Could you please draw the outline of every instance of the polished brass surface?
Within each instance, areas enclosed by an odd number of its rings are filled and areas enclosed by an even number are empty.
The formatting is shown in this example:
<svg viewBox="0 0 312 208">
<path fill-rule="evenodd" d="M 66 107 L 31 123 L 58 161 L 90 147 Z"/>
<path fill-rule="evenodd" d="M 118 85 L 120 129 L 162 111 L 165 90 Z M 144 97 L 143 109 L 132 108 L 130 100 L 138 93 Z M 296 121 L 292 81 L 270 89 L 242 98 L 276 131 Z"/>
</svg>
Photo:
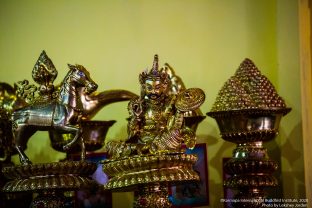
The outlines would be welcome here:
<svg viewBox="0 0 312 208">
<path fill-rule="evenodd" d="M 215 119 L 217 123 L 220 130 L 221 135 L 223 139 L 238 144 L 248 142 L 258 141 L 259 139 L 262 141 L 267 141 L 273 139 L 277 135 L 280 121 L 283 116 L 287 114 L 291 110 L 288 108 L 282 108 L 278 109 L 250 109 L 234 110 L 215 112 L 210 112 L 207 114 Z"/>
<path fill-rule="evenodd" d="M 80 98 L 79 88 L 84 87 L 84 91 L 87 93 L 93 93 L 97 88 L 97 84 L 91 79 L 88 71 L 82 65 L 69 65 L 69 70 L 60 86 L 56 91 L 52 83 L 57 73 L 50 60 L 43 51 L 33 70 L 33 77 L 36 82 L 40 84 L 39 89 L 32 85 L 29 85 L 27 80 L 18 90 L 19 97 L 24 97 L 28 105 L 20 109 L 14 111 L 12 115 L 13 123 L 13 131 L 15 147 L 19 154 L 20 160 L 22 164 L 30 164 L 31 162 L 23 151 L 26 147 L 27 141 L 37 130 L 54 131 L 65 133 L 71 133 L 75 135 L 72 141 L 62 147 L 66 150 L 80 138 L 81 150 L 81 156 L 83 160 L 85 156 L 85 148 L 81 129 L 79 125 L 82 116 L 83 108 Z"/>
<path fill-rule="evenodd" d="M 81 120 L 80 124 L 82 131 L 82 136 L 84 139 L 85 147 L 86 151 L 90 152 L 101 149 L 104 145 L 106 135 L 109 129 L 116 121 L 112 120 L 108 121 L 84 120 Z M 65 152 L 63 146 L 66 145 L 73 140 L 73 134 L 63 134 L 53 131 L 55 132 L 49 132 L 49 135 L 51 140 L 51 144 L 54 149 L 58 151 Z M 70 148 L 70 149 L 66 151 L 68 153 L 75 153 L 80 151 L 80 145 L 76 143 Z"/>
<path fill-rule="evenodd" d="M 66 199 L 63 193 L 64 191 L 77 190 L 95 185 L 96 183 L 90 176 L 97 169 L 97 164 L 92 162 L 80 161 L 66 161 L 64 162 L 60 162 L 24 165 L 3 167 L 2 172 L 9 181 L 2 187 L 2 192 L 7 193 L 36 193 L 40 194 L 31 202 L 30 208 L 66 208 L 65 203 Z"/>
<path fill-rule="evenodd" d="M 196 131 L 198 123 L 205 118 L 202 114 L 199 108 L 203 103 L 205 99 L 205 94 L 200 88 L 192 88 L 186 89 L 181 79 L 175 73 L 172 67 L 168 64 L 159 69 L 158 64 L 158 56 L 155 54 L 152 70 L 140 73 L 139 78 L 141 86 L 141 91 L 140 96 L 131 99 L 128 105 L 129 116 L 128 121 L 128 138 L 124 141 L 111 141 L 106 143 L 105 148 L 111 159 L 103 161 L 103 170 L 110 178 L 107 184 L 103 185 L 105 189 L 117 191 L 135 190 L 139 189 L 138 196 L 135 201 L 134 207 L 171 207 L 168 199 L 167 192 L 161 191 L 170 184 L 199 180 L 198 174 L 192 169 L 197 159 L 195 155 L 185 155 L 185 148 L 194 148 L 196 141 Z"/>
<path fill-rule="evenodd" d="M 100 92 L 96 91 L 90 94 L 85 92 L 85 87 L 81 87 L 79 91 L 79 96 L 81 101 L 82 107 L 82 111 L 81 120 L 79 125 L 82 131 L 82 136 L 84 139 L 85 147 L 86 151 L 94 151 L 100 149 L 104 146 L 105 140 L 106 135 L 109 129 L 116 121 L 98 121 L 90 120 L 104 107 L 113 103 L 130 100 L 138 95 L 126 90 L 108 90 Z M 65 150 L 62 148 L 74 139 L 74 135 L 69 133 L 65 133 L 56 131 L 50 131 L 49 134 L 51 141 L 52 147 L 58 151 L 72 153 L 80 151 L 80 146 L 76 142 L 69 150 Z"/>
<path fill-rule="evenodd" d="M 43 50 L 37 61 L 33 69 L 32 73 L 32 77 L 35 82 L 40 86 L 36 89 L 38 89 L 38 93 L 40 97 L 40 103 L 41 101 L 46 99 L 48 101 L 52 99 L 53 99 L 54 87 L 53 83 L 56 78 L 58 73 L 52 61 L 51 60 Z"/>
<path fill-rule="evenodd" d="M 241 64 L 233 76 L 228 79 L 221 89 L 218 94 L 215 102 L 212 107 L 211 112 L 228 111 L 236 110 L 257 109 L 282 109 L 287 107 L 283 99 L 277 93 L 274 87 L 270 81 L 264 76 L 250 59 L 245 59 Z"/>
<path fill-rule="evenodd" d="M 107 90 L 100 92 L 96 91 L 90 94 L 85 93 L 84 88 L 80 88 L 80 97 L 82 104 L 83 108 L 82 119 L 85 120 L 89 120 L 93 118 L 102 108 L 110 104 L 123 101 L 128 101 L 139 96 L 129 91 L 117 89 Z"/>
<path fill-rule="evenodd" d="M 82 111 L 81 120 L 79 125 L 82 131 L 82 136 L 84 139 L 85 147 L 86 151 L 94 151 L 100 149 L 104 146 L 105 140 L 106 135 L 109 129 L 116 121 L 98 121 L 90 120 L 104 107 L 113 103 L 130 100 L 138 95 L 126 90 L 108 90 L 100 92 L 96 91 L 90 94 L 85 92 L 85 87 L 81 87 L 79 90 L 79 95 L 82 106 Z M 73 144 L 73 146 L 69 149 L 64 150 L 64 146 L 74 139 L 74 135 L 70 133 L 66 133 L 55 131 L 50 131 L 49 134 L 51 141 L 52 147 L 58 151 L 72 153 L 77 152 L 81 149 L 77 143 Z"/>
<path fill-rule="evenodd" d="M 138 155 L 127 158 L 120 159 L 114 160 L 115 159 L 103 161 L 103 170 L 110 178 L 109 182 L 103 187 L 106 189 L 124 189 L 128 189 L 138 185 L 142 185 L 158 183 L 176 183 L 180 181 L 192 181 L 199 180 L 199 176 L 193 169 L 193 165 L 196 163 L 197 159 L 196 155 L 187 155 L 183 153 L 177 153 L 175 154 L 168 154 L 146 155 Z"/>
<path fill-rule="evenodd" d="M 221 136 L 224 140 L 238 144 L 233 153 L 233 157 L 224 166 L 225 171 L 232 176 L 225 181 L 224 185 L 238 190 L 238 194 L 235 197 L 237 202 L 233 204 L 233 207 L 241 208 L 242 207 L 255 208 L 262 207 L 262 203 L 258 202 L 266 197 L 265 187 L 274 187 L 278 185 L 277 179 L 271 174 L 278 169 L 278 164 L 274 161 L 270 160 L 266 149 L 263 145 L 264 142 L 274 139 L 279 130 L 279 124 L 282 117 L 288 113 L 291 109 L 286 107 L 284 100 L 278 95 L 274 87 L 268 79 L 263 75 L 250 59 L 245 59 L 241 64 L 234 75 L 227 81 L 221 89 L 211 110 L 207 115 L 212 117 L 217 121 Z M 248 203 L 241 199 L 249 199 Z"/>
<path fill-rule="evenodd" d="M 32 102 L 36 99 L 36 102 L 50 102 L 50 100 L 56 97 L 58 92 L 61 88 L 61 85 L 52 85 L 58 73 L 53 63 L 44 51 L 43 51 L 37 61 L 32 72 L 32 76 L 34 80 L 39 86 L 29 84 L 28 80 L 19 81 L 13 87 L 6 83 L 0 83 L 0 106 L 10 112 L 23 107 Z M 99 92 L 98 91 L 92 92 L 88 92 L 87 87 L 79 86 L 78 92 L 82 107 L 82 120 L 89 120 L 95 116 L 102 108 L 110 104 L 122 101 L 128 101 L 133 98 L 139 96 L 127 90 L 117 89 L 112 89 Z"/>
<path fill-rule="evenodd" d="M 57 189 L 62 190 L 66 190 L 79 189 L 95 182 L 89 177 L 96 169 L 97 165 L 94 163 L 83 161 L 66 161 L 64 162 L 46 163 L 15 166 L 10 166 L 2 168 L 3 174 L 10 180 L 3 188 L 3 192 L 35 191 L 42 190 L 53 190 Z"/>
<path fill-rule="evenodd" d="M 167 63 L 165 63 L 163 67 L 160 70 L 165 72 L 169 78 L 170 82 L 170 88 L 168 92 L 169 95 L 176 95 L 185 90 L 187 90 L 186 89 L 185 85 L 180 77 L 176 74 L 174 69 Z M 196 110 L 188 111 L 183 112 L 184 118 L 185 126 L 192 129 L 192 131 L 196 132 L 198 124 L 203 120 L 206 118 L 198 107 Z"/>
<path fill-rule="evenodd" d="M 185 89 L 181 85 L 173 87 L 176 82 L 172 83 L 174 71 L 171 69 L 169 74 L 167 74 L 168 69 L 168 65 L 158 70 L 158 56 L 155 55 L 152 69 L 149 72 L 145 71 L 140 74 L 139 78 L 141 86 L 141 96 L 133 99 L 129 102 L 128 109 L 130 116 L 128 124 L 128 137 L 126 142 L 108 142 L 106 148 L 109 154 L 114 158 L 119 158 L 139 154 L 151 154 L 173 152 L 180 152 L 184 143 L 188 148 L 194 148 L 196 141 L 196 136 L 194 131 L 202 118 L 200 114 L 199 108 L 203 103 L 205 99 L 205 94 L 200 88 L 193 88 Z M 197 119 L 193 119 L 194 124 L 185 125 L 185 118 L 191 119 L 192 117 Z M 181 89 L 177 92 L 173 90 Z"/>
<path fill-rule="evenodd" d="M 40 195 L 33 200 L 30 208 L 45 207 L 65 207 L 64 196 L 64 191 L 78 190 L 96 184 L 89 176 L 96 170 L 97 164 L 84 161 L 85 157 L 85 151 L 93 151 L 101 148 L 104 144 L 107 131 L 116 121 L 91 121 L 95 114 L 105 106 L 117 102 L 129 100 L 138 96 L 128 90 L 108 90 L 101 92 L 96 92 L 97 84 L 92 80 L 88 71 L 82 65 L 68 65 L 69 71 L 60 84 L 53 85 L 58 73 L 53 63 L 44 50 L 39 57 L 32 71 L 32 77 L 36 84 L 31 84 L 27 79 L 16 83 L 14 88 L 5 83 L 0 83 L 0 156 L 4 161 L 13 151 L 12 145 L 19 154 L 21 166 L 14 166 L 10 165 L 2 168 L 3 175 L 9 180 L 1 187 L 2 191 L 11 194 L 27 192 L 31 193 L 35 192 Z M 51 139 L 52 147 L 60 151 L 71 153 L 81 151 L 81 161 L 69 161 L 40 164 L 32 164 L 24 152 L 29 138 L 38 130 L 48 131 Z"/>
</svg>

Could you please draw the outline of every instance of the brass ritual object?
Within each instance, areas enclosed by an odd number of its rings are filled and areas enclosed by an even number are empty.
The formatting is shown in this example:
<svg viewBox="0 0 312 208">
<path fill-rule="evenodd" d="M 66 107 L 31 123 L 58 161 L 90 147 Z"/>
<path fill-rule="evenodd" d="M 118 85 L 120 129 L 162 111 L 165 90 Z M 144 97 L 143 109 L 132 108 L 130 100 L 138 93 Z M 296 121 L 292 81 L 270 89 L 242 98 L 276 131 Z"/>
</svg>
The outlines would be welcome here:
<svg viewBox="0 0 312 208">
<path fill-rule="evenodd" d="M 96 91 L 97 85 L 91 78 L 89 73 L 82 65 L 68 65 L 70 70 L 59 85 L 53 85 L 58 73 L 53 63 L 44 50 L 39 57 L 32 71 L 32 78 L 39 85 L 30 84 L 28 80 L 17 82 L 13 87 L 5 83 L 0 83 L 0 137 L 0 160 L 6 160 L 14 153 L 18 153 L 22 166 L 14 166 L 10 164 L 2 167 L 2 176 L 6 177 L 8 181 L 1 185 L 2 193 L 31 193 L 35 192 L 40 194 L 32 202 L 31 207 L 65 207 L 64 192 L 85 188 L 98 184 L 89 177 L 98 167 L 95 163 L 84 161 L 86 153 L 97 150 L 103 147 L 105 138 L 108 130 L 116 121 L 112 120 L 108 121 L 91 120 L 99 110 L 112 103 L 129 100 L 138 95 L 126 90 L 108 90 L 101 92 Z M 29 139 L 37 130 L 48 131 L 53 149 L 69 154 L 81 151 L 81 161 L 68 161 L 40 164 L 32 164 L 24 152 Z"/>
<path fill-rule="evenodd" d="M 80 125 L 83 109 L 80 99 L 79 88 L 84 87 L 86 93 L 93 93 L 97 88 L 97 84 L 92 80 L 88 71 L 82 65 L 69 65 L 69 70 L 67 74 L 64 78 L 58 89 L 54 87 L 53 82 L 57 75 L 57 72 L 52 62 L 43 50 L 32 72 L 32 78 L 41 86 L 29 85 L 28 81 L 24 80 L 18 91 L 21 97 L 24 97 L 28 105 L 20 109 L 15 110 L 12 115 L 15 147 L 19 154 L 20 160 L 23 165 L 30 164 L 30 161 L 23 151 L 25 148 L 28 140 L 37 130 L 50 131 L 54 131 L 64 133 L 70 133 L 75 135 L 72 141 L 62 147 L 66 150 L 69 149 L 76 141 L 80 140 L 81 150 L 81 156 L 83 160 L 85 157 L 85 147 L 82 135 L 82 131 Z"/>
<path fill-rule="evenodd" d="M 85 93 L 84 87 L 79 89 L 80 100 L 82 104 L 82 117 L 80 122 L 80 126 L 82 130 L 85 146 L 86 151 L 90 152 L 95 151 L 100 149 L 104 146 L 106 135 L 109 129 L 116 121 L 114 120 L 105 121 L 95 120 L 91 120 L 101 109 L 108 105 L 118 102 L 124 101 L 128 101 L 137 96 L 137 95 L 129 91 L 119 89 L 107 90 L 100 92 L 96 91 L 90 94 Z M 55 150 L 63 152 L 72 153 L 77 153 L 80 149 L 79 144 L 75 144 L 68 150 L 64 150 L 63 146 L 68 144 L 69 142 L 73 140 L 74 134 L 66 134 L 54 131 L 50 131 L 49 134 L 51 141 L 52 146 Z"/>
<path fill-rule="evenodd" d="M 49 207 L 54 208 L 61 208 L 66 207 L 66 199 L 63 193 L 67 191 L 77 190 L 92 186 L 92 185 L 97 183 L 91 178 L 89 176 L 93 174 L 97 167 L 95 163 L 84 161 L 67 161 L 63 162 L 58 162 L 42 164 L 30 164 L 18 166 L 12 166 L 4 167 L 2 171 L 5 177 L 10 180 L 10 181 L 5 184 L 2 190 L 7 193 L 35 192 L 40 194 L 32 201 L 31 206 L 33 208 Z"/>
<path fill-rule="evenodd" d="M 106 143 L 105 148 L 111 158 L 103 161 L 103 170 L 110 178 L 107 184 L 104 185 L 104 189 L 115 191 L 125 191 L 134 190 L 138 192 L 134 203 L 134 207 L 170 207 L 171 203 L 168 199 L 168 185 L 179 183 L 199 180 L 198 174 L 192 169 L 197 160 L 196 155 L 189 155 L 185 154 L 185 146 L 188 148 L 194 148 L 196 141 L 196 129 L 199 122 L 205 118 L 202 114 L 199 108 L 203 103 L 205 99 L 205 94 L 200 88 L 192 88 L 186 89 L 182 81 L 174 72 L 171 66 L 167 64 L 163 67 L 159 69 L 158 64 L 158 56 L 155 55 L 152 69 L 150 71 L 146 70 L 139 75 L 139 79 L 141 87 L 141 95 L 129 101 L 128 108 L 130 117 L 128 119 L 128 138 L 124 141 L 111 141 Z"/>
<path fill-rule="evenodd" d="M 288 113 L 291 109 L 286 107 L 284 100 L 278 95 L 274 87 L 271 83 L 259 70 L 250 59 L 245 59 L 240 65 L 235 73 L 224 85 L 221 89 L 211 110 L 207 115 L 213 117 L 216 121 L 223 139 L 230 142 L 236 143 L 237 145 L 233 152 L 233 156 L 225 165 L 224 170 L 232 176 L 224 182 L 224 186 L 239 190 L 235 197 L 236 201 L 232 203 L 233 207 L 239 208 L 243 207 L 254 208 L 263 207 L 263 200 L 268 196 L 264 189 L 267 187 L 274 187 L 278 185 L 277 179 L 271 174 L 278 169 L 278 164 L 268 157 L 267 150 L 263 145 L 264 142 L 272 140 L 278 134 L 279 124 L 282 117 Z"/>
<path fill-rule="evenodd" d="M 44 207 L 65 207 L 65 201 L 64 192 L 84 188 L 92 185 L 96 182 L 89 177 L 98 167 L 95 163 L 84 161 L 85 155 L 85 147 L 83 135 L 80 122 L 83 114 L 83 109 L 79 93 L 82 86 L 85 93 L 93 93 L 97 88 L 97 84 L 91 79 L 88 71 L 82 65 L 69 65 L 69 70 L 59 87 L 54 87 L 53 82 L 58 74 L 52 62 L 43 50 L 32 72 L 32 76 L 34 80 L 39 86 L 30 84 L 27 80 L 17 83 L 16 94 L 19 100 L 24 100 L 23 104 L 18 108 L 13 108 L 11 119 L 12 119 L 13 144 L 15 149 L 19 155 L 21 165 L 17 166 L 11 165 L 2 168 L 2 172 L 9 181 L 2 187 L 2 192 L 10 194 L 26 192 L 31 193 L 35 192 L 39 194 L 32 202 L 30 207 L 35 208 Z M 24 152 L 27 143 L 29 139 L 37 130 L 50 132 L 55 131 L 61 133 L 71 133 L 75 135 L 71 141 L 62 147 L 67 151 L 74 143 L 79 141 L 81 153 L 81 161 L 67 161 L 50 163 L 32 164 Z"/>
</svg>

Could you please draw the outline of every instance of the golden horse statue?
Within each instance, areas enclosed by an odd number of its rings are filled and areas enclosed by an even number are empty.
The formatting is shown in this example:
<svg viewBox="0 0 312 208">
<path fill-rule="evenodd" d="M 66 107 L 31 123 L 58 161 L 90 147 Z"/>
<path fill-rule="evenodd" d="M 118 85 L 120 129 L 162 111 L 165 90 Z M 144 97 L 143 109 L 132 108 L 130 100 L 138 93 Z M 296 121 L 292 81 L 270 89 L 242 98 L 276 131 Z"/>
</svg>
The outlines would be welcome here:
<svg viewBox="0 0 312 208">
<path fill-rule="evenodd" d="M 32 85 L 26 80 L 15 83 L 13 87 L 6 83 L 0 83 L 0 111 L 3 112 L 0 116 L 0 161 L 5 160 L 15 153 L 12 149 L 16 149 L 20 156 L 21 164 L 31 163 L 24 153 L 28 139 L 38 130 L 48 130 L 52 144 L 55 140 L 54 137 L 63 134 L 74 134 L 71 137 L 71 142 L 65 144 L 65 149 L 68 148 L 80 137 L 82 129 L 80 120 L 90 120 L 99 111 L 105 106 L 117 102 L 129 100 L 138 95 L 126 90 L 118 89 L 107 90 L 100 92 L 95 91 L 97 86 L 91 79 L 88 71 L 82 65 L 69 65 L 70 70 L 60 85 L 53 86 L 53 83 L 56 78 L 58 73 L 52 61 L 43 50 L 32 71 L 32 78 L 39 86 Z M 82 159 L 84 158 L 85 146 L 83 141 L 81 147 Z M 13 131 L 6 130 L 11 128 L 13 122 Z M 16 139 L 12 139 L 12 131 Z M 15 148 L 13 148 L 13 143 L 15 141 Z"/>
<path fill-rule="evenodd" d="M 88 94 L 94 92 L 97 88 L 97 84 L 91 79 L 88 71 L 81 65 L 69 65 L 69 71 L 62 82 L 58 90 L 54 91 L 51 99 L 46 99 L 42 96 L 35 99 L 30 105 L 14 111 L 12 115 L 13 125 L 13 133 L 15 148 L 18 152 L 21 164 L 30 164 L 31 162 L 23 151 L 26 147 L 26 145 L 30 137 L 38 130 L 49 131 L 54 131 L 62 133 L 70 133 L 75 135 L 72 141 L 62 147 L 66 150 L 67 149 L 80 138 L 81 142 L 81 159 L 85 159 L 85 148 L 82 136 L 82 131 L 79 125 L 83 112 L 83 105 L 80 98 L 80 88 L 84 87 L 84 92 Z"/>
</svg>

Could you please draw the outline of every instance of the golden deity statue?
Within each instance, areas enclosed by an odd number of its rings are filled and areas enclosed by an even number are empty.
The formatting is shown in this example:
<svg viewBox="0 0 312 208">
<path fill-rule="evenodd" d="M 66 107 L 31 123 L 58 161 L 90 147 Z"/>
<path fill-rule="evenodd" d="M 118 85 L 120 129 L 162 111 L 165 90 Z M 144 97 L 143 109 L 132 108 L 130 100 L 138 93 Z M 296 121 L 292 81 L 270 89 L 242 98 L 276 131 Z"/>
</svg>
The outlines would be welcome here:
<svg viewBox="0 0 312 208">
<path fill-rule="evenodd" d="M 140 96 L 135 97 L 131 99 L 128 105 L 129 114 L 127 131 L 128 135 L 126 141 L 111 141 L 106 143 L 105 148 L 110 158 L 103 161 L 103 170 L 110 178 L 108 182 L 104 185 L 104 189 L 122 191 L 137 190 L 137 195 L 135 198 L 133 206 L 137 208 L 158 207 L 172 207 L 168 197 L 168 186 L 176 183 L 196 181 L 199 180 L 199 175 L 193 170 L 193 166 L 197 160 L 197 155 L 185 154 L 186 148 L 194 148 L 196 141 L 196 129 L 199 122 L 204 119 L 199 108 L 203 103 L 205 99 L 205 94 L 200 88 L 192 88 L 186 89 L 180 78 L 175 74 L 173 69 L 167 63 L 163 67 L 159 69 L 158 60 L 158 56 L 155 54 L 152 68 L 143 72 L 139 75 L 141 90 Z"/>
<path fill-rule="evenodd" d="M 139 75 L 139 79 L 141 86 L 141 95 L 131 100 L 128 105 L 128 110 L 130 115 L 128 125 L 128 139 L 124 142 L 111 141 L 107 143 L 106 148 L 109 155 L 113 158 L 125 157 L 132 155 L 178 152 L 183 151 L 183 143 L 188 148 L 193 148 L 196 143 L 196 136 L 194 131 L 189 126 L 185 125 L 184 117 L 197 110 L 204 101 L 205 95 L 201 89 L 195 88 L 185 89 L 184 85 L 180 78 L 174 75 L 171 67 L 167 64 L 159 70 L 158 63 L 158 56 L 155 55 L 152 69 L 149 71 L 144 71 Z"/>
</svg>

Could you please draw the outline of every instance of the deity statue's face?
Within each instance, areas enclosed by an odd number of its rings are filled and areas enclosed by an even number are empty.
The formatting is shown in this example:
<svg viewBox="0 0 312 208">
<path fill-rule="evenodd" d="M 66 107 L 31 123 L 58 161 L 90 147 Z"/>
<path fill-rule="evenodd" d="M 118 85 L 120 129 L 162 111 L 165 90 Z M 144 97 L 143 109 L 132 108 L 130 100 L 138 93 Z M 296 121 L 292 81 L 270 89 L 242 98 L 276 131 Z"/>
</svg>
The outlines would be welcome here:
<svg viewBox="0 0 312 208">
<path fill-rule="evenodd" d="M 153 103 L 158 103 L 164 99 L 166 95 L 167 91 L 167 85 L 166 85 L 159 80 L 147 79 L 145 82 L 144 89 L 146 97 Z"/>
</svg>

